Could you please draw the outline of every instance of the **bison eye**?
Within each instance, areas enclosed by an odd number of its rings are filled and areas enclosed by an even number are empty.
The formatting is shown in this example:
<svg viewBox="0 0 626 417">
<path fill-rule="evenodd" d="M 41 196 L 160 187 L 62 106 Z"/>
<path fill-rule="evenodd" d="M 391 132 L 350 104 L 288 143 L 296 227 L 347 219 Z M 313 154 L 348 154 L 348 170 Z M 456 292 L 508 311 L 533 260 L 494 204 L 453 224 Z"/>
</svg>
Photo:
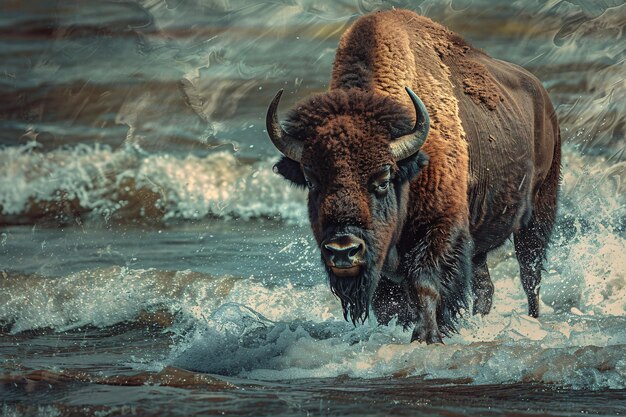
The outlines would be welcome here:
<svg viewBox="0 0 626 417">
<path fill-rule="evenodd" d="M 369 188 L 370 192 L 375 194 L 379 197 L 383 197 L 387 194 L 390 184 L 391 178 L 390 165 L 384 165 L 373 175 L 371 177 L 369 181 Z"/>
<path fill-rule="evenodd" d="M 388 192 L 389 188 L 390 182 L 389 180 L 384 180 L 379 183 L 377 183 L 373 184 L 372 191 L 376 196 L 381 198 L 386 196 Z"/>
<path fill-rule="evenodd" d="M 318 187 L 319 183 L 318 178 L 316 175 L 309 167 L 303 166 L 303 172 L 306 186 L 310 191 L 316 190 L 320 187 Z"/>
<path fill-rule="evenodd" d="M 385 180 L 376 186 L 375 191 L 380 194 L 386 193 L 389 187 L 390 180 Z"/>
<path fill-rule="evenodd" d="M 305 183 L 308 189 L 312 191 L 317 189 L 318 188 L 315 181 L 307 177 L 305 177 Z"/>
</svg>

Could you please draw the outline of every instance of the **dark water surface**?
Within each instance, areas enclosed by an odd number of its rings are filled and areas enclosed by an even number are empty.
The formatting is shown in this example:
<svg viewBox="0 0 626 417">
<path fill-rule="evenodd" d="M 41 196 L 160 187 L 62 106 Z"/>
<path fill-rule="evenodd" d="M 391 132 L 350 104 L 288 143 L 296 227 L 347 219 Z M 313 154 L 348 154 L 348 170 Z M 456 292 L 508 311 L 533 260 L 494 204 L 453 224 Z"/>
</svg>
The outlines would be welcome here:
<svg viewBox="0 0 626 417">
<path fill-rule="evenodd" d="M 626 7 L 623 1 L 367 1 L 173 1 L 9 1 L 0 2 L 0 415 L 401 415 L 465 416 L 470 415 L 626 415 L 626 204 L 624 34 Z M 489 264 L 496 289 L 492 314 L 484 318 L 465 316 L 460 332 L 436 347 L 409 343 L 410 334 L 394 324 L 382 328 L 371 322 L 355 328 L 343 320 L 339 302 L 330 294 L 308 226 L 304 192 L 291 188 L 271 171 L 278 155 L 263 132 L 265 108 L 278 88 L 286 88 L 281 113 L 308 94 L 326 89 L 337 40 L 352 21 L 361 14 L 394 6 L 410 8 L 445 24 L 493 56 L 522 65 L 541 79 L 556 107 L 565 143 L 560 214 L 542 286 L 542 315 L 538 321 L 526 316 L 526 301 L 510 245 L 491 254 Z"/>
</svg>

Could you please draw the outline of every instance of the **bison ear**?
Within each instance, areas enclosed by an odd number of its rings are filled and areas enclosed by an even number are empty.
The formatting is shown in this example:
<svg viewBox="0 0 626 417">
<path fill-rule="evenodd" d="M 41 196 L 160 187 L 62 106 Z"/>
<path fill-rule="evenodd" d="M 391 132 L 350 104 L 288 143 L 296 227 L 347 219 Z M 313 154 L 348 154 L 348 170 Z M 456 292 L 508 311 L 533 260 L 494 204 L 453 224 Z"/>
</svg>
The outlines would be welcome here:
<svg viewBox="0 0 626 417">
<path fill-rule="evenodd" d="M 299 163 L 284 156 L 279 160 L 279 162 L 274 165 L 273 169 L 275 173 L 279 174 L 291 182 L 295 185 L 299 187 L 306 187 L 306 181 L 303 173 Z"/>
<path fill-rule="evenodd" d="M 411 156 L 403 160 L 396 162 L 399 169 L 396 175 L 397 180 L 401 183 L 409 182 L 419 174 L 424 167 L 428 165 L 429 159 L 427 154 L 422 151 L 418 151 L 418 152 Z"/>
</svg>

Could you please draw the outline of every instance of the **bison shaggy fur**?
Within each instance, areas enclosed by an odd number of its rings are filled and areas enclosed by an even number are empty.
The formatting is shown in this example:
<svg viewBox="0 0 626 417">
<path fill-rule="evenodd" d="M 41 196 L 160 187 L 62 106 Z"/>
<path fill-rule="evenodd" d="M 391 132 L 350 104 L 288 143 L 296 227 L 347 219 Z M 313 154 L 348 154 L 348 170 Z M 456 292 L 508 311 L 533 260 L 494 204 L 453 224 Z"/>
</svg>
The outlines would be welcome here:
<svg viewBox="0 0 626 417">
<path fill-rule="evenodd" d="M 380 323 L 387 323 L 394 317 L 413 330 L 412 340 L 436 342 L 457 329 L 460 314 L 471 307 L 475 313 L 487 314 L 491 307 L 493 288 L 486 262 L 488 252 L 502 245 L 512 234 L 531 316 L 537 317 L 539 288 L 546 248 L 555 219 L 560 168 L 560 133 L 554 109 L 540 81 L 521 67 L 492 58 L 465 42 L 461 37 L 427 18 L 403 9 L 365 15 L 356 20 L 341 38 L 333 67 L 329 90 L 306 99 L 292 108 L 283 124 L 285 137 L 298 146 L 298 152 L 286 153 L 276 166 L 278 173 L 298 186 L 309 186 L 308 209 L 312 229 L 321 251 L 332 289 L 341 301 L 346 317 L 354 322 L 365 320 L 371 309 Z M 425 106 L 430 129 L 422 147 L 398 160 L 391 149 L 397 138 L 419 123 L 420 112 L 405 87 L 415 91 Z M 268 129 L 279 133 L 283 127 L 271 125 L 270 116 L 268 111 Z"/>
</svg>

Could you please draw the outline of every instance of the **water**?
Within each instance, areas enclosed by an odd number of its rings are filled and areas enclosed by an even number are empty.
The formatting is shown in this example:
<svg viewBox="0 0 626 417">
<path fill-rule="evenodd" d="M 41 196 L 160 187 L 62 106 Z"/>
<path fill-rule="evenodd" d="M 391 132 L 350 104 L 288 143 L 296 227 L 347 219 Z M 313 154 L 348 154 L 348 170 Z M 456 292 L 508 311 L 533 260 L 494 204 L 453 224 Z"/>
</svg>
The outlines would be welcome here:
<svg viewBox="0 0 626 417">
<path fill-rule="evenodd" d="M 356 415 L 626 415 L 626 225 L 624 141 L 626 83 L 623 78 L 625 5 L 621 2 L 434 1 L 244 2 L 226 0 L 194 2 L 160 1 L 66 3 L 6 1 L 0 7 L 0 347 L 0 415 L 190 415 L 195 414 Z M 488 262 L 496 288 L 492 313 L 485 318 L 465 316 L 459 333 L 437 347 L 409 343 L 410 334 L 394 324 L 382 328 L 370 321 L 356 328 L 343 320 L 339 303 L 330 293 L 306 219 L 305 195 L 271 172 L 277 155 L 263 131 L 265 108 L 277 89 L 286 88 L 282 111 L 309 93 L 326 88 L 337 39 L 356 15 L 391 6 L 409 7 L 442 22 L 494 56 L 525 66 L 542 80 L 556 106 L 565 143 L 560 214 L 542 285 L 542 316 L 537 320 L 525 316 L 526 302 L 510 243 L 492 254 Z"/>
</svg>

